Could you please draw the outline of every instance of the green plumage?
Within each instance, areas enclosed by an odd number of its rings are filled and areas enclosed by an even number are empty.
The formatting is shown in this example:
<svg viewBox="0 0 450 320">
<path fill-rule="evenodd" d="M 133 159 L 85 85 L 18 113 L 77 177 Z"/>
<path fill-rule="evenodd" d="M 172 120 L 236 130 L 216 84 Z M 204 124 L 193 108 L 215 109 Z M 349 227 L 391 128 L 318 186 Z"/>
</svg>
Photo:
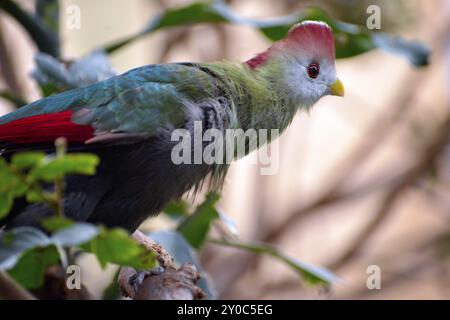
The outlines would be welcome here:
<svg viewBox="0 0 450 320">
<path fill-rule="evenodd" d="M 101 82 L 65 92 L 34 102 L 0 118 L 0 140 L 0 154 L 10 156 L 19 150 L 36 149 L 51 151 L 54 136 L 71 135 L 69 147 L 96 153 L 102 160 L 95 176 L 68 176 L 66 180 L 65 211 L 72 219 L 123 227 L 133 231 L 149 216 L 159 213 L 169 201 L 178 199 L 189 190 L 198 190 L 208 176 L 212 176 L 211 185 L 218 188 L 222 185 L 230 160 L 237 156 L 243 156 L 274 137 L 270 131 L 263 139 L 261 129 L 278 129 L 280 133 L 288 126 L 299 108 L 308 109 L 323 96 L 331 94 L 344 95 L 343 86 L 336 76 L 334 61 L 334 45 L 331 30 L 325 23 L 305 22 L 293 27 L 285 39 L 274 44 L 271 48 L 245 63 L 220 62 L 212 63 L 179 63 L 144 66 Z M 28 205 L 24 200 L 21 206 L 15 206 L 9 226 L 38 225 L 41 218 L 52 214 L 51 208 L 41 205 Z M 200 159 L 199 164 L 195 160 L 196 150 L 229 142 L 227 129 L 237 129 L 231 139 L 238 142 L 230 152 L 226 149 L 226 161 L 210 162 Z M 187 155 L 188 161 L 174 162 L 174 151 L 180 144 L 172 138 L 176 128 L 188 130 L 189 147 L 181 153 Z M 195 132 L 197 123 L 201 123 L 204 136 L 212 128 L 226 134 L 208 142 L 203 138 L 198 149 Z M 14 123 L 15 120 L 41 115 L 65 112 L 48 118 L 56 120 L 49 125 L 45 117 Z M 214 152 L 206 156 L 221 161 L 222 154 Z M 261 135 L 247 139 L 246 133 L 235 133 L 250 131 Z M 235 149 L 241 146 L 244 141 L 244 152 Z"/>
<path fill-rule="evenodd" d="M 146 137 L 154 136 L 163 127 L 168 126 L 176 128 L 183 127 L 192 110 L 186 109 L 187 104 L 199 104 L 208 99 L 227 98 L 230 105 L 227 110 L 229 118 L 235 120 L 230 123 L 230 128 L 255 129 L 285 129 L 296 112 L 296 106 L 288 106 L 280 96 L 279 90 L 273 86 L 269 78 L 276 78 L 277 70 L 272 66 L 257 72 L 252 71 L 245 64 L 225 62 L 216 63 L 151 65 L 135 69 L 102 82 L 69 91 L 35 102 L 1 118 L 0 125 L 21 118 L 70 110 L 74 112 L 73 121 L 84 125 L 88 124 L 95 128 L 99 136 L 105 133 L 123 133 Z"/>
</svg>

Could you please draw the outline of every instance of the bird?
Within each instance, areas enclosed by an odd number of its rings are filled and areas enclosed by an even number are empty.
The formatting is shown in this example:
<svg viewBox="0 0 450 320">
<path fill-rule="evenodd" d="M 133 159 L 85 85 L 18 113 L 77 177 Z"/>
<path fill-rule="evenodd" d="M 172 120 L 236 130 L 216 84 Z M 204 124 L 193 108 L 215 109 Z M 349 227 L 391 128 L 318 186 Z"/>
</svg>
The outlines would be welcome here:
<svg viewBox="0 0 450 320">
<path fill-rule="evenodd" d="M 172 132 L 182 129 L 192 134 L 196 122 L 201 122 L 203 132 L 209 129 L 222 131 L 237 129 L 247 130 L 276 129 L 282 132 L 289 126 L 298 111 L 307 111 L 321 98 L 328 95 L 344 96 L 344 88 L 336 73 L 334 36 L 331 28 L 322 21 L 303 21 L 291 27 L 285 38 L 274 43 L 265 51 L 244 62 L 223 61 L 198 63 L 186 62 L 146 65 L 96 83 L 66 91 L 38 100 L 0 117 L 0 156 L 8 159 L 18 151 L 41 150 L 50 154 L 55 152 L 54 140 L 63 136 L 68 142 L 68 152 L 89 152 L 99 156 L 101 162 L 93 176 L 71 175 L 65 177 L 64 211 L 66 216 L 74 220 L 124 228 L 133 233 L 146 218 L 157 215 L 170 201 L 179 199 L 191 190 L 197 190 L 209 179 L 211 188 L 221 188 L 230 163 L 174 163 L 172 153 L 176 143 L 172 139 Z M 19 226 L 39 226 L 39 221 L 53 214 L 52 209 L 43 203 L 27 203 L 25 199 L 15 199 L 12 211 L 2 223 L 7 229 Z M 245 154 L 254 150 L 246 147 Z"/>
</svg>

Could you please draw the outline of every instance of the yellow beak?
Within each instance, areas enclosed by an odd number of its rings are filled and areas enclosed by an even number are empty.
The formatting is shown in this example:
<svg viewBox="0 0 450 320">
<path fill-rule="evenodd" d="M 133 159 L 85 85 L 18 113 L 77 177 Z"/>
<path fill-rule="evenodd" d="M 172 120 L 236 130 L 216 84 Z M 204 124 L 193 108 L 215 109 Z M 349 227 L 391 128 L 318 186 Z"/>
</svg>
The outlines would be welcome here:
<svg viewBox="0 0 450 320">
<path fill-rule="evenodd" d="M 345 95 L 345 91 L 344 87 L 342 83 L 338 78 L 330 87 L 330 91 L 331 95 L 339 96 L 343 97 Z"/>
</svg>

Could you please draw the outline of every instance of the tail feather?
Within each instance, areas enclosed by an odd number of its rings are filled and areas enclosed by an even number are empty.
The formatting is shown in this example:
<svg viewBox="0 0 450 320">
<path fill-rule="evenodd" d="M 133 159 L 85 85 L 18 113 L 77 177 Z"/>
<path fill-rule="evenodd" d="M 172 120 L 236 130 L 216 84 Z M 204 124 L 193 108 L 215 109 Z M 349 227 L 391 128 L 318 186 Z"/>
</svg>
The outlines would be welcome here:
<svg viewBox="0 0 450 320">
<path fill-rule="evenodd" d="M 3 125 L 13 121 L 35 116 L 56 113 L 62 112 L 67 110 L 76 108 L 85 104 L 81 100 L 80 91 L 84 88 L 78 88 L 76 89 L 70 90 L 59 94 L 42 99 L 36 101 L 20 108 L 15 111 L 0 117 L 0 125 Z"/>
</svg>

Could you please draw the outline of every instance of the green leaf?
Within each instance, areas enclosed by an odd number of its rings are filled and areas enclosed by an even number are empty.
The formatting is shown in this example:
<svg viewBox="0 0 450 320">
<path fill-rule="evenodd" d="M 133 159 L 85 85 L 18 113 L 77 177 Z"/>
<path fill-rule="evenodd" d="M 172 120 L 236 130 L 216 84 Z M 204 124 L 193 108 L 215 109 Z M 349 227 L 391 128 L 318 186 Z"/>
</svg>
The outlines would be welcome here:
<svg viewBox="0 0 450 320">
<path fill-rule="evenodd" d="M 20 180 L 16 173 L 15 174 L 3 158 L 0 158 L 0 219 L 5 218 L 13 206 L 14 198 L 24 195 L 27 189 L 27 185 Z"/>
<path fill-rule="evenodd" d="M 72 223 L 72 225 L 59 230 L 49 237 L 41 231 L 37 229 L 29 227 L 20 227 L 5 231 L 0 231 L 0 270 L 8 270 L 14 267 L 25 252 L 32 249 L 47 247 L 51 245 L 62 247 L 68 247 L 79 246 L 91 240 L 98 235 L 99 231 L 98 227 L 94 225 L 86 223 Z M 57 222 L 46 219 L 44 224 L 52 228 L 56 229 L 62 225 L 71 222 L 62 220 Z"/>
<path fill-rule="evenodd" d="M 28 227 L 21 227 L 10 230 L 0 232 L 0 270 L 7 270 L 12 268 L 17 262 L 25 251 L 38 247 L 45 247 L 52 244 L 49 237 L 41 231 L 37 229 Z"/>
<path fill-rule="evenodd" d="M 102 294 L 102 300 L 120 300 L 122 296 L 121 291 L 119 284 L 118 278 L 119 276 L 120 270 L 119 268 L 112 278 L 109 285 L 105 288 Z"/>
<path fill-rule="evenodd" d="M 49 97 L 49 96 L 65 91 L 63 90 L 58 88 L 55 84 L 51 83 L 46 83 L 48 84 L 40 84 L 40 86 L 41 92 L 43 97 Z"/>
<path fill-rule="evenodd" d="M 28 250 L 23 255 L 13 269 L 9 270 L 9 274 L 24 287 L 28 289 L 36 289 L 43 286 L 45 273 L 48 267 L 58 263 L 59 259 L 59 253 L 55 246 L 50 246 L 48 247 L 40 247 Z"/>
<path fill-rule="evenodd" d="M 26 201 L 29 203 L 33 203 L 42 202 L 44 201 L 44 197 L 43 196 L 40 192 L 33 190 L 29 190 L 26 194 Z"/>
<path fill-rule="evenodd" d="M 105 51 L 111 53 L 141 37 L 157 30 L 164 28 L 196 23 L 211 23 L 226 22 L 227 20 L 218 12 L 215 9 L 209 2 L 205 1 L 202 2 L 194 3 L 187 6 L 165 11 L 164 13 L 153 18 L 142 31 L 132 36 L 110 45 L 106 47 Z"/>
<path fill-rule="evenodd" d="M 95 174 L 96 167 L 99 163 L 99 156 L 92 154 L 83 154 L 69 154 L 51 159 L 44 164 L 33 169 L 30 175 L 33 179 L 38 179 L 47 182 L 51 182 L 68 174 L 76 174 L 91 175 Z"/>
<path fill-rule="evenodd" d="M 334 283 L 342 282 L 339 278 L 327 269 L 314 266 L 290 257 L 281 252 L 277 249 L 266 244 L 252 243 L 247 243 L 236 241 L 211 239 L 210 242 L 214 244 L 240 249 L 259 254 L 268 255 L 284 263 L 300 275 L 299 276 L 308 284 L 313 285 L 323 285 L 327 286 Z"/>
<path fill-rule="evenodd" d="M 0 219 L 5 217 L 10 211 L 12 207 L 14 202 L 14 198 L 12 193 L 10 192 L 4 192 L 0 193 Z"/>
<path fill-rule="evenodd" d="M 22 170 L 31 168 L 38 165 L 39 163 L 43 161 L 45 157 L 45 153 L 41 152 L 23 152 L 21 153 L 17 153 L 12 156 L 11 163 L 17 168 Z"/>
<path fill-rule="evenodd" d="M 111 53 L 136 40 L 146 35 L 161 29 L 191 24 L 210 23 L 229 23 L 249 26 L 257 29 L 272 41 L 276 41 L 285 37 L 292 25 L 307 20 L 323 21 L 329 24 L 334 31 L 336 46 L 336 58 L 345 58 L 355 56 L 377 48 L 386 49 L 385 41 L 380 42 L 374 33 L 360 26 L 339 21 L 330 16 L 326 11 L 318 8 L 307 8 L 289 15 L 264 20 L 243 18 L 235 14 L 231 8 L 222 1 L 202 1 L 166 11 L 150 20 L 147 26 L 140 32 L 106 47 L 105 51 Z M 414 65 L 419 66 L 428 59 L 429 50 L 420 45 L 427 50 L 417 50 L 417 46 L 397 37 L 389 47 L 402 48 L 398 50 L 388 50 L 392 52 L 407 56 Z"/>
<path fill-rule="evenodd" d="M 208 234 L 210 228 L 211 222 L 219 217 L 219 213 L 217 211 L 214 206 L 218 201 L 220 197 L 217 193 L 209 193 L 206 197 L 205 201 L 200 205 L 192 215 L 188 217 L 178 226 L 177 231 L 181 233 L 190 244 L 193 248 L 199 249 L 204 242 Z"/>
<path fill-rule="evenodd" d="M 55 262 L 54 255 L 50 255 L 48 247 L 71 247 L 78 246 L 87 251 L 95 254 L 103 268 L 108 263 L 114 263 L 123 266 L 129 266 L 139 270 L 153 268 L 156 264 L 155 254 L 131 238 L 125 230 L 119 229 L 107 230 L 88 223 L 74 223 L 73 225 L 59 230 L 49 237 L 40 230 L 27 227 L 21 227 L 6 231 L 0 232 L 0 271 L 14 269 L 12 275 L 28 287 L 34 287 L 39 285 L 41 280 L 40 276 L 49 264 Z M 22 275 L 34 260 L 37 270 L 32 270 L 30 275 Z M 61 224 L 61 222 L 45 222 L 52 227 Z"/>
<path fill-rule="evenodd" d="M 183 217 L 188 215 L 189 207 L 188 203 L 182 200 L 178 200 L 180 201 L 173 201 L 166 206 L 162 211 L 166 214 L 172 218 L 178 218 Z"/>
<path fill-rule="evenodd" d="M 18 177 L 11 169 L 3 158 L 0 158 L 0 193 L 11 193 L 18 196 L 23 194 L 25 190 L 24 182 L 23 184 Z"/>
<path fill-rule="evenodd" d="M 138 243 L 123 229 L 109 229 L 111 230 L 102 229 L 97 237 L 81 247 L 84 249 L 96 255 L 102 267 L 106 267 L 107 263 L 113 263 L 122 266 L 128 266 L 139 270 L 144 269 L 151 269 L 156 265 L 156 261 L 154 253 Z"/>
<path fill-rule="evenodd" d="M 65 247 L 69 247 L 81 245 L 91 240 L 98 235 L 100 231 L 98 227 L 92 224 L 82 222 L 78 222 L 66 227 L 61 229 L 55 232 L 50 238 L 53 243 L 60 246 Z"/>
<path fill-rule="evenodd" d="M 53 232 L 68 228 L 74 225 L 74 221 L 68 218 L 52 216 L 53 217 L 46 218 L 40 221 L 41 225 L 45 228 L 44 229 L 50 232 Z"/>
</svg>

